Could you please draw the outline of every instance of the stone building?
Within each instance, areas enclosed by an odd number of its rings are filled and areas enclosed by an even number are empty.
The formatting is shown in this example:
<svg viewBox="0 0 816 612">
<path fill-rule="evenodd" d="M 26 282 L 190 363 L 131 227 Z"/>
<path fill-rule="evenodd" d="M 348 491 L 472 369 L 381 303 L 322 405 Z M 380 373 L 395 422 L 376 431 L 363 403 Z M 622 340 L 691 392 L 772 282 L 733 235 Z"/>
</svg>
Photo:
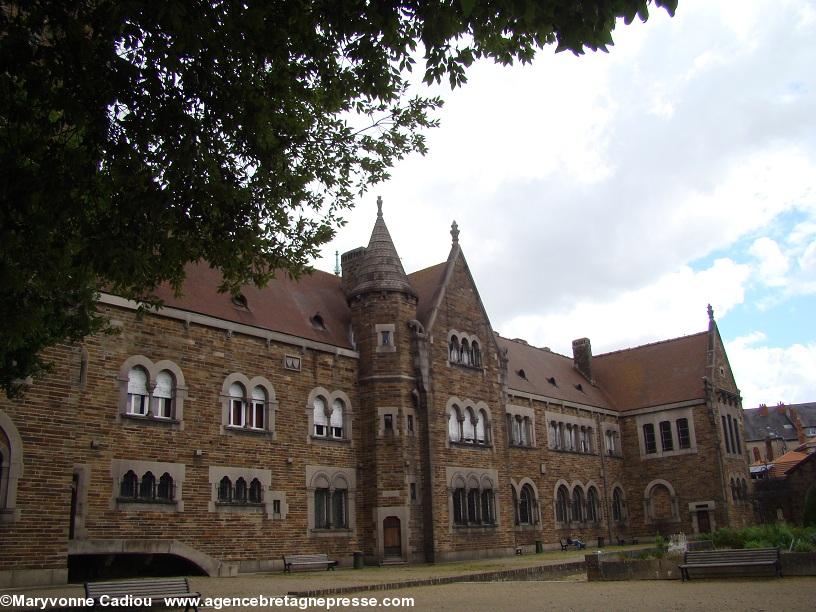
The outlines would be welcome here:
<svg viewBox="0 0 816 612">
<path fill-rule="evenodd" d="M 710 308 L 707 329 L 697 334 L 596 356 L 588 339 L 575 340 L 571 357 L 496 335 L 491 325 L 453 226 L 451 251 L 443 263 L 406 275 L 379 209 L 369 245 L 342 255 L 343 277 L 317 272 L 296 282 L 282 275 L 263 290 L 247 287 L 235 297 L 217 293 L 220 275 L 203 265 L 189 266 L 182 298 L 162 289 L 165 307 L 157 313 L 140 314 L 135 303 L 103 293 L 99 302 L 118 334 L 89 336 L 82 345 L 56 347 L 47 353 L 55 368 L 49 377 L 30 385 L 21 400 L 0 399 L 0 586 L 65 582 L 69 560 L 92 554 L 177 555 L 215 576 L 275 568 L 284 553 L 324 552 L 346 564 L 358 549 L 370 563 L 437 561 L 502 555 L 553 547 L 568 536 L 609 541 L 744 525 L 750 518 L 741 400 Z"/>
</svg>

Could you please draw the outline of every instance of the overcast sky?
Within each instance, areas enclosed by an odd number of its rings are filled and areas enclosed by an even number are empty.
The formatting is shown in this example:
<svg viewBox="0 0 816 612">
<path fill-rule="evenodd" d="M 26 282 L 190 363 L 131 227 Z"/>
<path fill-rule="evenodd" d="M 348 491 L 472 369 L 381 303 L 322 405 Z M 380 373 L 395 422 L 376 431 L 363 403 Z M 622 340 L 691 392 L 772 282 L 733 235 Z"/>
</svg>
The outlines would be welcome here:
<svg viewBox="0 0 816 612">
<path fill-rule="evenodd" d="M 712 304 L 745 405 L 816 402 L 816 4 L 802 1 L 681 0 L 674 19 L 653 7 L 647 24 L 617 25 L 612 52 L 576 56 L 545 49 L 531 66 L 502 67 L 482 62 L 471 67 L 464 89 L 440 91 L 447 102 L 439 115 L 442 126 L 428 133 L 429 155 L 399 162 L 388 183 L 376 186 L 346 217 L 349 222 L 314 265 L 327 271 L 334 268 L 334 254 L 367 244 L 376 214 L 375 197 L 382 194 L 385 218 L 407 273 L 444 261 L 450 248 L 450 222 L 459 222 L 461 244 L 495 330 L 571 356 L 571 339 L 589 336 L 595 354 L 703 331 L 707 325 L 706 304 Z"/>
</svg>

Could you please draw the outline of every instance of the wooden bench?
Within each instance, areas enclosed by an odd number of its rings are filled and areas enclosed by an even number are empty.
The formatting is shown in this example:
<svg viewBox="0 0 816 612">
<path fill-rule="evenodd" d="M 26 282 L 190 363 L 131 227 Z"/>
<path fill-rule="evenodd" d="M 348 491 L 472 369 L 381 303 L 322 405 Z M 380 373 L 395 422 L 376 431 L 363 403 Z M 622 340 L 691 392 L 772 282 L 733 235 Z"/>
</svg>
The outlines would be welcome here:
<svg viewBox="0 0 816 612">
<path fill-rule="evenodd" d="M 774 568 L 777 576 L 781 577 L 781 564 L 779 551 L 776 547 L 768 549 L 727 549 L 704 551 L 687 551 L 684 556 L 684 563 L 680 565 L 682 581 L 690 580 L 689 570 L 704 572 L 710 570 L 715 571 L 722 568 L 740 567 L 744 568 L 769 566 Z"/>
<path fill-rule="evenodd" d="M 338 563 L 336 560 L 330 560 L 327 554 L 304 554 L 302 555 L 283 555 L 284 572 L 290 572 L 294 569 L 302 568 L 305 569 L 319 569 L 323 567 L 327 570 L 334 570 Z"/>
<path fill-rule="evenodd" d="M 196 612 L 198 600 L 200 593 L 191 591 L 187 577 L 171 577 L 167 578 L 147 578 L 135 580 L 96 582 L 86 582 L 84 586 L 87 598 L 93 599 L 95 608 L 98 604 L 108 608 L 111 600 L 116 599 L 122 600 L 126 598 L 132 602 L 134 597 L 144 601 L 150 600 L 150 607 L 155 602 L 161 605 L 156 607 L 164 607 L 166 597 L 187 598 L 185 605 L 185 612 L 191 608 Z M 122 603 L 119 607 L 132 608 L 130 604 Z M 104 603 L 99 603 L 104 596 Z"/>
</svg>

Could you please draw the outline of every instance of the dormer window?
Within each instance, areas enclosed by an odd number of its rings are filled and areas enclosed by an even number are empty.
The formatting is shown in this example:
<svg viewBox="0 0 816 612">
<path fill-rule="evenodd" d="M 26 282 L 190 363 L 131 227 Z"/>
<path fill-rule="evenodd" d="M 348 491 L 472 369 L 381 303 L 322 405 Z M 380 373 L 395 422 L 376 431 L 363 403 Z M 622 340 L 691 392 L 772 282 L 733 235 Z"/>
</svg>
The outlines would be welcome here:
<svg viewBox="0 0 816 612">
<path fill-rule="evenodd" d="M 238 293 L 231 296 L 231 302 L 235 307 L 248 310 L 248 302 L 246 297 L 242 293 Z"/>
<path fill-rule="evenodd" d="M 326 328 L 324 320 L 321 314 L 318 312 L 310 318 L 310 322 L 313 328 L 322 331 L 326 331 Z"/>
</svg>

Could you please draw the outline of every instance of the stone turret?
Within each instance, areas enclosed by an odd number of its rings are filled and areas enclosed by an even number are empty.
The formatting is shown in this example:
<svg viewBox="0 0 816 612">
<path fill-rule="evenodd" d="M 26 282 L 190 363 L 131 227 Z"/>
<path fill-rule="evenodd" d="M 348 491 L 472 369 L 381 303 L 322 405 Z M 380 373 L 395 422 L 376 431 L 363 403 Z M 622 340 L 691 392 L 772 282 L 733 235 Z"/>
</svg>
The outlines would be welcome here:
<svg viewBox="0 0 816 612">
<path fill-rule="evenodd" d="M 376 292 L 397 292 L 416 297 L 416 293 L 408 280 L 382 215 L 382 199 L 378 197 L 377 204 L 378 208 L 377 219 L 373 229 L 368 247 L 364 249 L 357 249 L 343 254 L 343 286 L 349 300 L 367 293 Z"/>
</svg>

